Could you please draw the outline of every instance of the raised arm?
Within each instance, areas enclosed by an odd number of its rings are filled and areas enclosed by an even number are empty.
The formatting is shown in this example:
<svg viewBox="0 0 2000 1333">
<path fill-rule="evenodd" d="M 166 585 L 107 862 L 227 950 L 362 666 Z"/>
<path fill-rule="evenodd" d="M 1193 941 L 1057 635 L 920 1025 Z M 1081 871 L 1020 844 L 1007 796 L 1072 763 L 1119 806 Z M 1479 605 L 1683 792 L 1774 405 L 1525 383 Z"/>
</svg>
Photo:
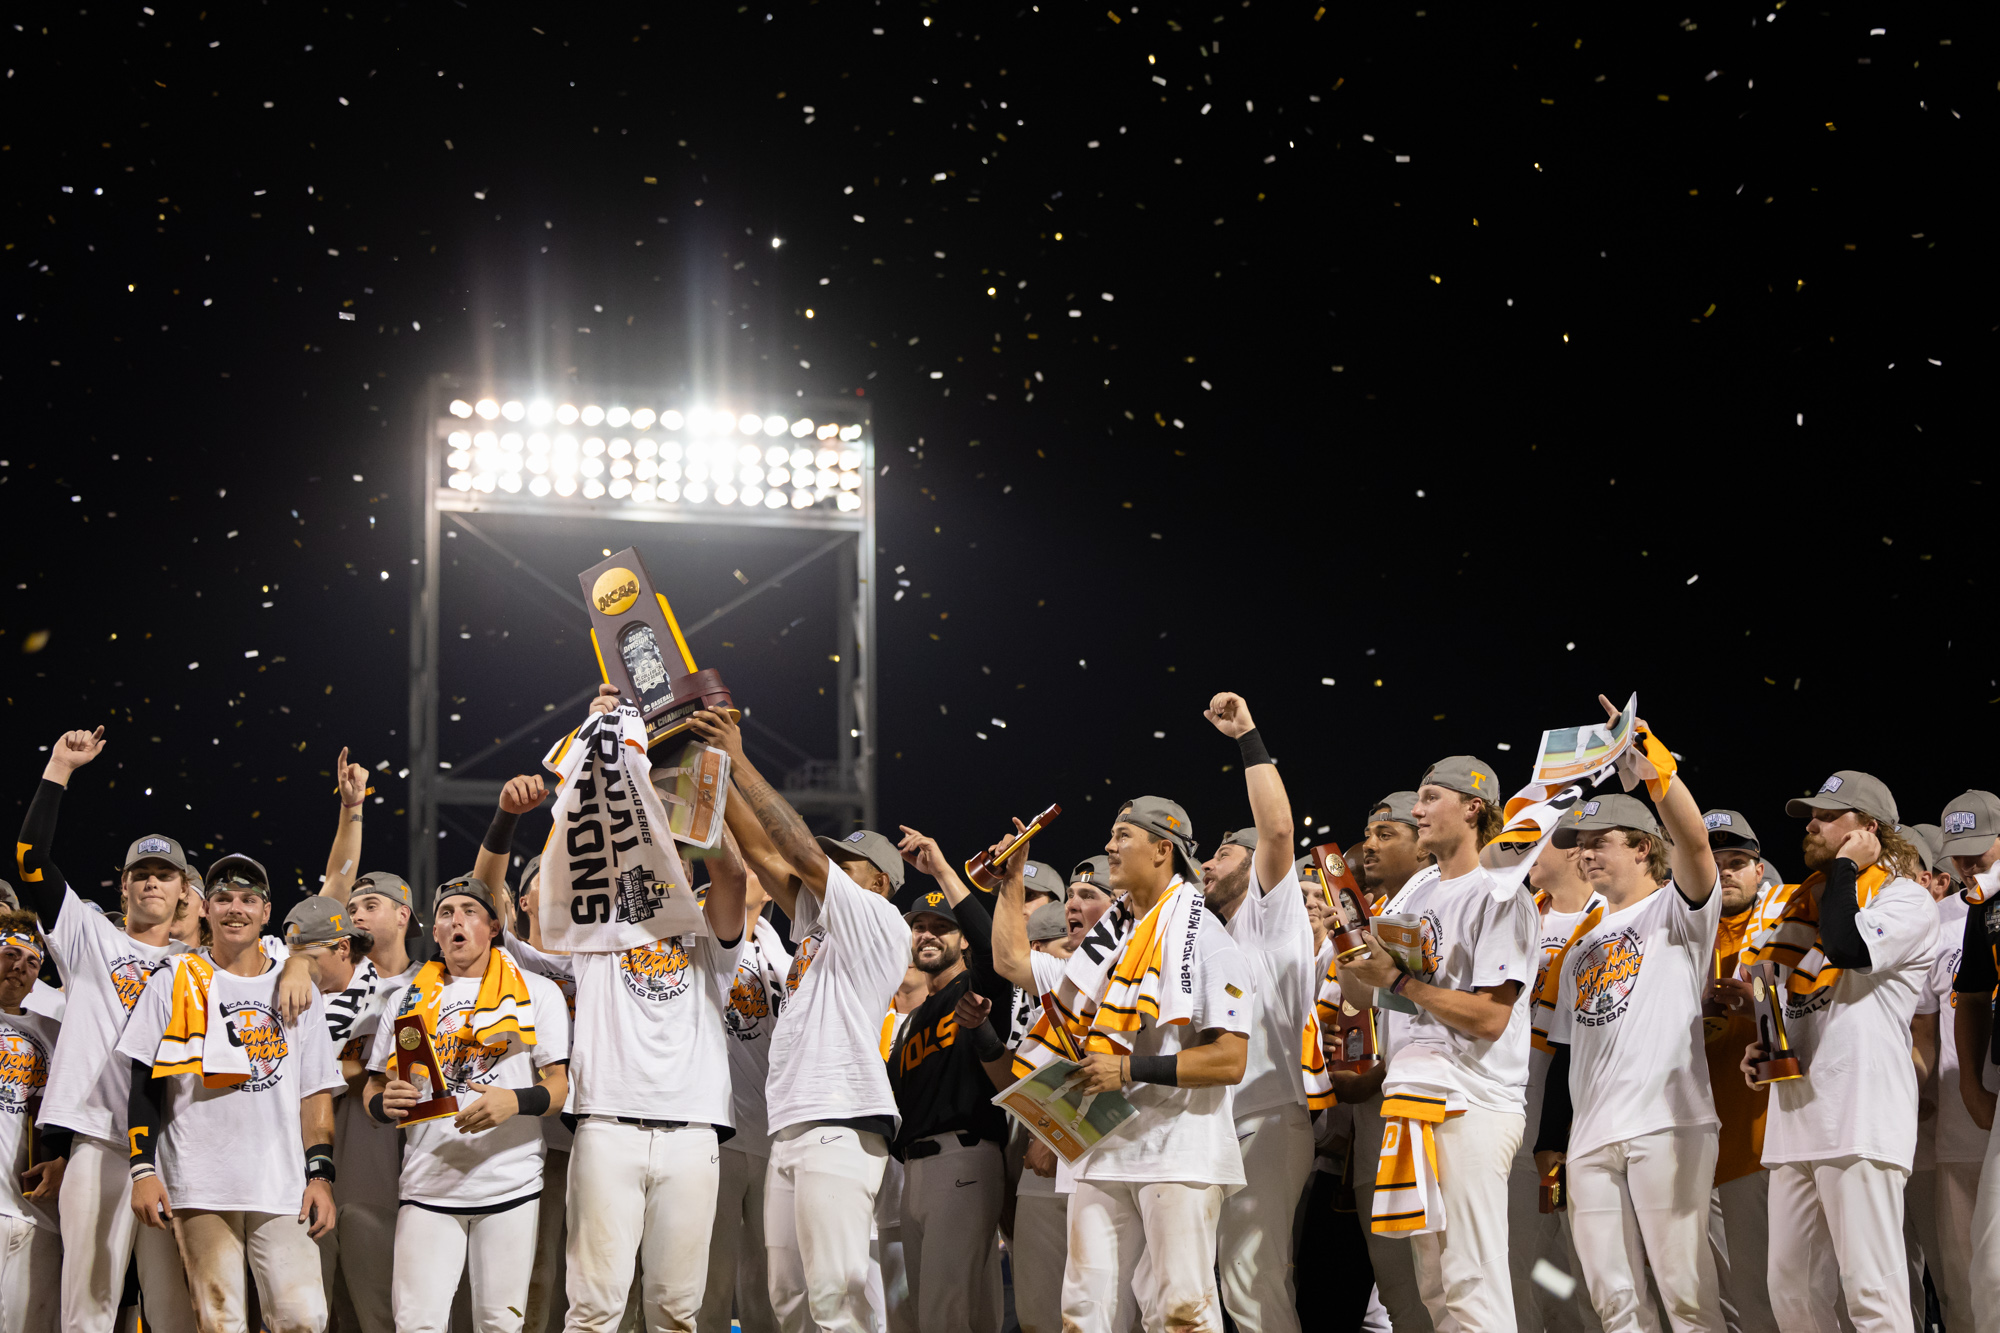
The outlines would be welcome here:
<svg viewBox="0 0 2000 1333">
<path fill-rule="evenodd" d="M 732 781 L 740 799 L 726 802 L 725 824 L 736 834 L 746 856 L 789 916 L 788 905 L 776 887 L 776 879 L 794 876 L 818 897 L 824 897 L 829 860 L 800 816 L 763 777 L 743 752 L 740 727 L 725 715 L 704 709 L 693 716 L 690 730 L 701 740 L 724 750 L 731 758 Z M 782 874 L 774 867 L 771 879 L 755 856 L 755 840 L 745 834 L 745 827 L 752 822 L 758 827 L 783 868 Z"/>
<path fill-rule="evenodd" d="M 725 828 L 718 855 L 708 858 L 710 881 L 704 904 L 704 913 L 716 941 L 732 941 L 740 938 L 745 929 L 746 915 L 745 907 L 748 873 L 746 863 L 732 834 L 728 831 L 725 818 Z"/>
<path fill-rule="evenodd" d="M 1668 779 L 1667 792 L 1654 802 L 1663 828 L 1670 839 L 1668 852 L 1675 883 L 1682 897 L 1697 908 L 1705 904 L 1716 885 L 1717 871 L 1701 810 L 1688 789 L 1683 776 L 1677 773 Z M 1600 703 L 1614 720 L 1619 712 L 1606 696 L 1600 695 Z M 1634 731 L 1651 731 L 1644 720 L 1635 718 L 1633 722 Z"/>
<path fill-rule="evenodd" d="M 900 826 L 904 835 L 897 848 L 905 861 L 936 881 L 949 902 L 954 908 L 971 893 L 957 875 L 935 840 L 908 826 Z"/>
<path fill-rule="evenodd" d="M 504 785 L 472 872 L 475 877 L 492 887 L 505 888 L 515 830 L 519 818 L 538 807 L 547 794 L 543 779 L 538 775 L 517 775 Z"/>
<path fill-rule="evenodd" d="M 66 879 L 50 856 L 62 796 L 74 771 L 95 759 L 105 746 L 103 726 L 93 732 L 77 730 L 64 733 L 50 748 L 50 756 L 18 835 L 15 859 L 20 892 L 25 903 L 33 907 L 46 930 L 52 930 L 61 910 Z"/>
<path fill-rule="evenodd" d="M 341 806 L 336 832 L 327 861 L 320 895 L 332 898 L 344 907 L 349 899 L 358 868 L 363 842 L 363 817 L 367 791 L 367 770 L 357 763 L 349 763 L 349 748 L 343 747 L 336 765 L 337 793 Z"/>
<path fill-rule="evenodd" d="M 1025 844 L 1001 865 L 1002 882 L 998 891 L 992 931 L 993 963 L 995 972 L 1030 993 L 1035 991 L 1030 955 L 1031 951 L 1026 934 L 1024 872 L 1028 849 Z M 1003 838 L 989 850 L 997 856 L 1009 839 Z M 1017 817 L 1013 821 L 1017 834 L 1027 827 Z"/>
<path fill-rule="evenodd" d="M 1203 714 L 1218 730 L 1239 744 L 1254 826 L 1258 833 L 1258 846 L 1252 858 L 1258 884 L 1265 894 L 1284 879 L 1290 868 L 1294 823 L 1288 796 L 1275 762 L 1270 756 L 1242 696 L 1225 692 L 1216 694 Z"/>
</svg>

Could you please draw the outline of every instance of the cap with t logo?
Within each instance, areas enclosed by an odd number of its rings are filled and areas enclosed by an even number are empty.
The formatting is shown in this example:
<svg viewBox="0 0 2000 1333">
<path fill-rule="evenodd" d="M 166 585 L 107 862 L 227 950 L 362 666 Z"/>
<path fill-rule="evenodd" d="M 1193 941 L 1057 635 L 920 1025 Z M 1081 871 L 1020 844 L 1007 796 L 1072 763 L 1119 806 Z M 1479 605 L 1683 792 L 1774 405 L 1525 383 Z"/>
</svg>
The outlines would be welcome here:
<svg viewBox="0 0 2000 1333">
<path fill-rule="evenodd" d="M 1433 764 L 1420 781 L 1419 786 L 1430 785 L 1442 787 L 1469 797 L 1478 797 L 1497 807 L 1504 801 L 1494 767 L 1474 757 L 1461 755 L 1448 757 Z"/>
<path fill-rule="evenodd" d="M 315 895 L 303 900 L 289 911 L 285 918 L 284 938 L 288 948 L 325 944 L 341 938 L 351 938 L 360 933 L 344 907 L 333 899 L 322 895 Z"/>
<path fill-rule="evenodd" d="M 1788 800 L 1786 814 L 1794 818 L 1812 819 L 1822 813 L 1853 811 L 1877 822 L 1894 826 L 1899 822 L 1896 803 L 1885 783 L 1869 774 L 1854 770 L 1841 770 L 1828 777 L 1813 796 Z"/>
<path fill-rule="evenodd" d="M 1191 882 L 1200 878 L 1191 821 L 1183 807 L 1169 799 L 1153 796 L 1142 796 L 1126 803 L 1115 821 L 1131 824 L 1154 836 L 1168 840 L 1174 846 L 1176 864 L 1181 874 Z"/>
<path fill-rule="evenodd" d="M 2000 834 L 2000 797 L 1989 791 L 1973 789 L 1965 792 L 1946 806 L 1940 820 L 1942 839 L 1941 854 L 1948 857 L 1978 857 L 1989 849 Z"/>
</svg>

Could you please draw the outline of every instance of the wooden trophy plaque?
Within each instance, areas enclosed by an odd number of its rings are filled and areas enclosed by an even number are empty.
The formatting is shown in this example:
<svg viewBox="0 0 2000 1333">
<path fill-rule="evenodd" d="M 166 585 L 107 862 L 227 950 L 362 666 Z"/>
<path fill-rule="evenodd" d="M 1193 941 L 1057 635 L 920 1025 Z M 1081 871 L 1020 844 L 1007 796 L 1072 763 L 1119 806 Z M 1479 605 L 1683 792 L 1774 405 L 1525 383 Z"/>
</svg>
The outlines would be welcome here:
<svg viewBox="0 0 2000 1333">
<path fill-rule="evenodd" d="M 447 1086 L 421 1015 L 412 1013 L 394 1019 L 395 1045 L 392 1060 L 398 1080 L 414 1083 L 413 1073 L 422 1070 L 427 1078 L 427 1088 L 433 1093 Z M 456 1096 L 446 1095 L 416 1103 L 400 1123 L 405 1128 L 425 1121 L 455 1116 L 460 1108 Z"/>
<path fill-rule="evenodd" d="M 1374 1006 L 1356 1006 L 1344 996 L 1335 1018 L 1328 1057 L 1328 1069 L 1342 1072 L 1370 1073 L 1380 1061 L 1376 1015 Z"/>
<path fill-rule="evenodd" d="M 1766 960 L 1750 968 L 1753 1009 L 1757 1027 L 1757 1040 L 1767 1051 L 1767 1058 L 1753 1062 L 1753 1083 L 1757 1086 L 1800 1078 L 1805 1075 L 1805 1064 L 1789 1044 L 1784 1021 L 1784 990 L 1775 964 Z"/>
<path fill-rule="evenodd" d="M 695 712 L 709 708 L 736 720 L 741 717 L 718 670 L 697 668 L 668 602 L 654 588 L 636 549 L 628 547 L 578 576 L 592 619 L 592 640 L 605 681 L 618 686 L 622 697 L 638 706 L 650 746 L 687 730 Z"/>
<path fill-rule="evenodd" d="M 1539 1213 L 1546 1215 L 1566 1209 L 1566 1176 L 1565 1165 L 1560 1162 L 1540 1180 Z"/>
<path fill-rule="evenodd" d="M 989 850 L 980 852 L 964 863 L 965 872 L 975 885 L 989 892 L 996 892 L 1002 883 L 1001 867 L 1026 843 L 1062 814 L 1059 804 L 1053 804 L 1033 819 L 995 858 Z"/>
<path fill-rule="evenodd" d="M 1337 844 L 1329 843 L 1313 846 L 1309 851 L 1314 865 L 1319 871 L 1324 893 L 1337 918 L 1329 933 L 1337 961 L 1344 961 L 1366 951 L 1369 947 L 1366 931 L 1370 918 L 1366 896 Z"/>
</svg>

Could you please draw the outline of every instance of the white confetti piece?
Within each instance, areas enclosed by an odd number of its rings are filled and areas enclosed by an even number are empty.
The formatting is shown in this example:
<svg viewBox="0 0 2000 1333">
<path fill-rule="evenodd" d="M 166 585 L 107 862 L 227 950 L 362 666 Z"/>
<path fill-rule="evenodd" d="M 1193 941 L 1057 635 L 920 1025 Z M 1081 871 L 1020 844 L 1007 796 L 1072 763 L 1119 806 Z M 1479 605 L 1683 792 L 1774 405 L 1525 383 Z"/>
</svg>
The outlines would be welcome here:
<svg viewBox="0 0 2000 1333">
<path fill-rule="evenodd" d="M 1545 1259 L 1538 1259 L 1531 1273 L 1533 1281 L 1560 1301 L 1570 1300 L 1577 1285 L 1575 1278 L 1559 1269 Z"/>
</svg>

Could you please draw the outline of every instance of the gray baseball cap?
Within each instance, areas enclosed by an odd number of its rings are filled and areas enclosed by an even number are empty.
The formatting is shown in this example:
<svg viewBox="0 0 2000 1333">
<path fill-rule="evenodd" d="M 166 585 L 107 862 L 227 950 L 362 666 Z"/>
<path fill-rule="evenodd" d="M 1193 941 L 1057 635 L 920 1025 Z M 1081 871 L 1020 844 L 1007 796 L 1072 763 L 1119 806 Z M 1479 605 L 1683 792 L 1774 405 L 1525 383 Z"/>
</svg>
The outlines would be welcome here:
<svg viewBox="0 0 2000 1333">
<path fill-rule="evenodd" d="M 864 859 L 889 877 L 893 889 L 900 889 L 904 883 L 905 865 L 895 843 L 879 833 L 869 830 L 857 830 L 838 840 L 822 835 L 816 839 L 818 845 L 834 859 Z"/>
<path fill-rule="evenodd" d="M 1417 793 L 1413 791 L 1402 790 L 1389 793 L 1371 806 L 1366 822 L 1388 821 L 1405 823 L 1414 829 L 1418 825 L 1413 811 Z"/>
<path fill-rule="evenodd" d="M 4 903 L 8 908 L 18 910 L 21 906 L 18 896 L 11 883 L 0 879 L 0 903 Z"/>
<path fill-rule="evenodd" d="M 1899 823 L 1896 803 L 1886 784 L 1869 774 L 1854 770 L 1841 770 L 1828 777 L 1812 797 L 1790 799 L 1786 806 L 1787 816 L 1810 819 L 1822 812 L 1854 811 L 1868 818 L 1893 826 Z"/>
<path fill-rule="evenodd" d="M 1931 856 L 1927 867 L 1934 873 L 1944 873 L 1956 883 L 1958 879 L 1955 866 L 1950 857 L 1942 852 L 1943 838 L 1940 826 L 1933 824 L 1917 824 L 1909 826 L 1909 831 L 1917 836 L 1911 840 L 1919 843 Z"/>
<path fill-rule="evenodd" d="M 185 872 L 186 885 L 197 894 L 205 899 L 206 895 L 205 883 L 201 872 L 195 866 L 189 865 Z"/>
<path fill-rule="evenodd" d="M 1068 885 L 1054 865 L 1041 861 L 1029 860 L 1023 866 L 1024 892 L 1050 894 L 1058 905 L 1067 900 Z"/>
<path fill-rule="evenodd" d="M 409 885 L 401 877 L 389 872 L 370 872 L 362 875 L 355 882 L 350 892 L 350 899 L 363 893 L 373 893 L 386 897 L 407 908 L 414 908 L 413 895 Z"/>
<path fill-rule="evenodd" d="M 1068 929 L 1065 913 L 1058 903 L 1051 902 L 1039 905 L 1028 917 L 1026 925 L 1027 938 L 1030 944 L 1063 938 L 1067 935 Z"/>
<path fill-rule="evenodd" d="M 1927 874 L 1934 870 L 1938 857 L 1931 839 L 1919 831 L 1918 826 L 1898 825 L 1896 830 L 1911 846 Z"/>
<path fill-rule="evenodd" d="M 1977 857 L 1989 849 L 2000 834 L 2000 798 L 1987 791 L 1972 788 L 1946 806 L 1940 819 L 1943 841 L 1940 850 L 1947 857 Z"/>
<path fill-rule="evenodd" d="M 301 901 L 287 913 L 284 923 L 284 939 L 288 948 L 325 944 L 341 938 L 353 939 L 362 934 L 354 925 L 351 917 L 343 906 L 331 898 L 317 894 Z"/>
<path fill-rule="evenodd" d="M 1231 831 L 1225 835 L 1218 846 L 1218 851 L 1221 847 L 1233 845 L 1240 846 L 1254 852 L 1258 845 L 1258 830 L 1253 826 Z"/>
<path fill-rule="evenodd" d="M 1617 829 L 1637 831 L 1664 840 L 1664 835 L 1651 809 L 1643 802 L 1628 795 L 1615 793 L 1580 803 L 1563 817 L 1552 834 L 1551 844 L 1560 849 L 1575 847 L 1582 832 Z"/>
<path fill-rule="evenodd" d="M 1108 857 L 1100 854 L 1081 861 L 1070 872 L 1069 883 L 1088 883 L 1109 893 L 1109 866 Z"/>
<path fill-rule="evenodd" d="M 1740 850 L 1756 853 L 1761 849 L 1760 841 L 1748 821 L 1739 811 L 1718 808 L 1705 813 L 1703 819 L 1708 831 L 1708 840 L 1712 850 Z"/>
<path fill-rule="evenodd" d="M 433 898 L 433 916 L 446 899 L 454 897 L 466 897 L 480 904 L 497 925 L 504 928 L 505 922 L 491 887 L 475 876 L 469 874 L 454 878 L 439 886 Z"/>
<path fill-rule="evenodd" d="M 539 873 L 542 857 L 539 853 L 525 861 L 516 883 L 524 893 L 528 887 Z"/>
<path fill-rule="evenodd" d="M 1142 796 L 1126 803 L 1114 822 L 1130 823 L 1156 837 L 1164 838 L 1174 845 L 1176 858 L 1181 874 L 1191 882 L 1200 880 L 1200 869 L 1196 857 L 1197 845 L 1193 837 L 1192 822 L 1181 805 L 1168 799 L 1154 796 Z"/>
<path fill-rule="evenodd" d="M 247 888 L 260 893 L 269 900 L 271 889 L 268 875 L 261 863 L 250 857 L 240 854 L 228 854 L 211 864 L 208 881 L 211 893 L 233 888 Z"/>
<path fill-rule="evenodd" d="M 163 861 L 184 872 L 188 869 L 188 863 L 181 844 L 175 839 L 159 834 L 146 834 L 134 841 L 130 846 L 120 869 L 127 870 L 140 861 L 149 859 Z"/>
<path fill-rule="evenodd" d="M 1499 781 L 1492 766 L 1472 756 L 1458 755 L 1437 761 L 1427 770 L 1419 784 L 1440 786 L 1466 796 L 1480 798 L 1499 809 L 1506 799 L 1501 792 Z"/>
</svg>

